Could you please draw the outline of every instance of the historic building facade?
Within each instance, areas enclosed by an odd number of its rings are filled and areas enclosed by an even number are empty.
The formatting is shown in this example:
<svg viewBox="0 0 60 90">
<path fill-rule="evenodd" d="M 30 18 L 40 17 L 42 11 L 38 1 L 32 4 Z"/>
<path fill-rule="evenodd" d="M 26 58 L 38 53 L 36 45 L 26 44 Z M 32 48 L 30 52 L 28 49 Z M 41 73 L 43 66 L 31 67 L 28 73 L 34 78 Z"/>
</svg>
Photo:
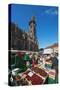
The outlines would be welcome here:
<svg viewBox="0 0 60 90">
<path fill-rule="evenodd" d="M 23 30 L 19 28 L 17 28 L 19 27 L 12 23 L 9 24 L 9 30 L 11 34 L 10 36 L 12 37 L 10 37 L 11 41 L 10 43 L 11 45 L 11 49 L 16 50 L 24 50 L 33 51 L 37 51 L 38 49 L 38 43 L 36 33 L 36 23 L 34 15 L 29 22 L 29 30 L 30 31 L 26 32 Z"/>
</svg>

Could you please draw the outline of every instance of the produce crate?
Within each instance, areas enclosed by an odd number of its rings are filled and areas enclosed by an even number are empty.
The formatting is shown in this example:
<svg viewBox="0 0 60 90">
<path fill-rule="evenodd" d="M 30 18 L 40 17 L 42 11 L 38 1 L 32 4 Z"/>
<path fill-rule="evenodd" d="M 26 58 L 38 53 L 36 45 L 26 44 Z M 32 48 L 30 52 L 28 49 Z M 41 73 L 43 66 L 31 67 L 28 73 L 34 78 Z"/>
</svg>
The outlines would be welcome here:
<svg viewBox="0 0 60 90">
<path fill-rule="evenodd" d="M 52 69 L 52 70 L 49 71 L 48 83 L 48 84 L 52 84 L 56 82 L 56 71 Z"/>
<path fill-rule="evenodd" d="M 46 78 L 48 76 L 47 72 L 44 72 L 46 71 L 42 69 L 37 67 L 33 67 L 32 70 L 33 71 L 38 74 L 44 78 Z"/>
<path fill-rule="evenodd" d="M 41 77 L 37 75 L 31 71 L 27 70 L 29 71 L 26 71 L 24 74 L 27 76 L 25 77 L 30 84 L 31 85 L 39 85 L 44 83 L 44 79 Z"/>
</svg>

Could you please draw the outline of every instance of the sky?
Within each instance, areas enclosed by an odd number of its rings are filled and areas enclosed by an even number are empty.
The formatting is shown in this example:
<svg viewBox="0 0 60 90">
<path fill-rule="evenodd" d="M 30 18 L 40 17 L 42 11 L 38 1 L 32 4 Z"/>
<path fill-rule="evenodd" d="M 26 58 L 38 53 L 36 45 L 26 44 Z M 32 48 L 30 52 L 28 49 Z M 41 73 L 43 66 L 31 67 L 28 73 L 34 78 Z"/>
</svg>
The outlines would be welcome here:
<svg viewBox="0 0 60 90">
<path fill-rule="evenodd" d="M 23 5 L 17 4 L 12 4 L 11 7 L 11 22 L 15 23 L 15 25 L 16 23 L 18 27 L 26 31 L 27 33 L 29 30 L 29 22 L 32 16 L 35 16 L 36 24 L 37 24 L 36 27 L 36 33 L 39 46 L 39 48 L 46 48 L 46 47 L 58 42 L 58 7 L 52 6 L 42 6 L 38 5 L 40 6 L 34 5 L 25 5 L 21 4 Z"/>
</svg>

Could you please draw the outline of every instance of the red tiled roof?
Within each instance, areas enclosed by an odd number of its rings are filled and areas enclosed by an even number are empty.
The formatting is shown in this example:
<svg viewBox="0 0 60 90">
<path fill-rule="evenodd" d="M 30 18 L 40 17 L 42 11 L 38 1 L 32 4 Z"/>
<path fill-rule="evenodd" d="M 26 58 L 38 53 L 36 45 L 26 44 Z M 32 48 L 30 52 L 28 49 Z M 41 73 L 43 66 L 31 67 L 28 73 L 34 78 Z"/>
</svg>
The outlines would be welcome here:
<svg viewBox="0 0 60 90">
<path fill-rule="evenodd" d="M 45 49 L 50 48 L 58 47 L 58 43 L 56 43 L 52 45 L 45 48 Z"/>
</svg>

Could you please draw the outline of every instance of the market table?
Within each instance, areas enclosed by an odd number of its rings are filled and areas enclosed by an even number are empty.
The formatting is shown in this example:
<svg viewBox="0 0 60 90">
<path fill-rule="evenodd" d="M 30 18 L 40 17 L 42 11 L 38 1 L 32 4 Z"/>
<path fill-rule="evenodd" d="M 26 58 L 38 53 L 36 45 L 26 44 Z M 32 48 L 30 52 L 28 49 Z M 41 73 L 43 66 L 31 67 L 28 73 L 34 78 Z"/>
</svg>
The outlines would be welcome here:
<svg viewBox="0 0 60 90">
<path fill-rule="evenodd" d="M 36 67 L 32 67 L 32 69 L 30 69 L 44 78 L 46 78 L 48 75 L 46 71 L 40 68 Z"/>
</svg>

